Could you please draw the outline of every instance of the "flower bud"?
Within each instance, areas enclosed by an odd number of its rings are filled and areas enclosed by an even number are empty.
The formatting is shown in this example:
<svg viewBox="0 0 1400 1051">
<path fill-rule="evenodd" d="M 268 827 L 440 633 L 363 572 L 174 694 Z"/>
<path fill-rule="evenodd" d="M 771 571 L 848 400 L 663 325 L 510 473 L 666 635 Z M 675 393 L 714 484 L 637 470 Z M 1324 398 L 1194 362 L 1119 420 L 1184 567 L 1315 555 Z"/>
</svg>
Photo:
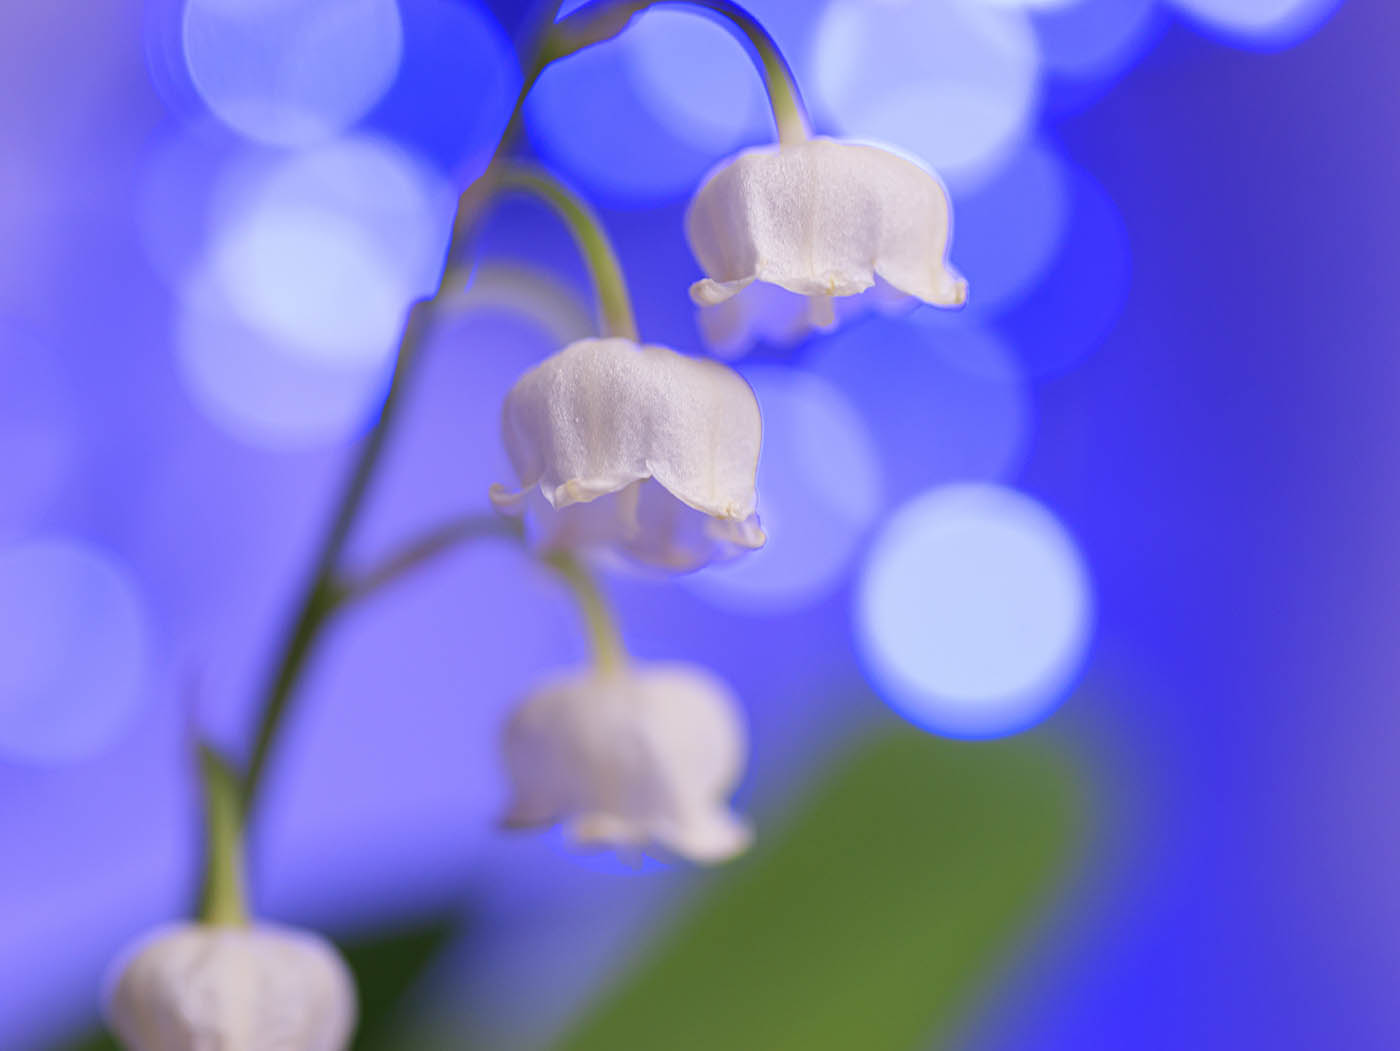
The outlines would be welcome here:
<svg viewBox="0 0 1400 1051">
<path fill-rule="evenodd" d="M 704 668 L 680 663 L 658 663 L 573 673 L 539 687 L 511 716 L 504 735 L 504 752 L 513 792 L 504 823 L 520 827 L 564 822 L 576 842 L 636 848 L 654 846 L 696 862 L 719 862 L 744 850 L 752 837 L 748 825 L 728 808 L 727 801 L 743 771 L 747 746 L 742 712 L 728 687 Z"/>
<path fill-rule="evenodd" d="M 122 957 L 110 982 L 105 1012 L 111 1028 L 131 1051 L 342 1051 L 351 1039 L 357 1014 L 354 979 L 336 950 L 325 939 L 306 931 L 262 925 L 247 928 L 185 924 L 160 929 L 142 939 Z"/>
</svg>

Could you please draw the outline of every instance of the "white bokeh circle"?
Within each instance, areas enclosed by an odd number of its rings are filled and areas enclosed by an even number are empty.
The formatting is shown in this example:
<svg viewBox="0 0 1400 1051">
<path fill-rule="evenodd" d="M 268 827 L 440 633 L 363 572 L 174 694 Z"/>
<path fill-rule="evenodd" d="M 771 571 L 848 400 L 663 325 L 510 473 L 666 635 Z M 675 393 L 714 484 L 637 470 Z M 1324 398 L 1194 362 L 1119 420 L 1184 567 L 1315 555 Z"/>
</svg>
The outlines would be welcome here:
<svg viewBox="0 0 1400 1051">
<path fill-rule="evenodd" d="M 1317 29 L 1339 4 L 1341 0 L 1168 0 L 1173 6 L 1199 23 L 1240 44 L 1257 44 L 1267 47 L 1285 46 L 1299 41 Z"/>
<path fill-rule="evenodd" d="M 820 115 L 834 119 L 843 135 L 888 142 L 920 157 L 956 186 L 974 184 L 989 175 L 1030 129 L 1040 94 L 1040 65 L 1035 34 L 1027 11 L 969 0 L 931 0 L 895 5 L 874 5 L 862 0 L 834 0 L 821 16 L 814 44 L 814 98 Z"/>
<path fill-rule="evenodd" d="M 410 302 L 432 290 L 443 263 L 454 198 L 445 177 L 399 146 L 375 137 L 359 136 L 230 172 L 219 194 L 205 255 L 184 275 L 176 324 L 176 347 L 181 368 L 196 402 L 220 425 L 244 441 L 277 447 L 323 444 L 354 436 L 371 418 L 389 378 L 395 348 Z"/>
<path fill-rule="evenodd" d="M 698 148 L 723 155 L 761 137 L 770 125 L 767 102 L 760 79 L 744 50 L 725 27 L 686 10 L 658 8 L 637 19 L 621 39 L 627 68 L 641 102 L 664 128 Z"/>
<path fill-rule="evenodd" d="M 857 643 L 871 682 L 892 707 L 916 724 L 947 736 L 977 738 L 1018 732 L 1041 720 L 1059 703 L 1077 676 L 1087 651 L 1093 616 L 1092 589 L 1084 562 L 1072 539 L 1054 516 L 1034 499 L 1002 486 L 974 483 L 935 487 L 898 510 L 873 541 L 859 587 L 856 611 Z"/>
<path fill-rule="evenodd" d="M 41 764 L 72 762 L 93 756 L 114 741 L 144 704 L 150 641 L 148 615 L 136 583 L 125 566 L 108 553 L 92 545 L 65 537 L 19 542 L 0 549 L 0 637 L 5 638 L 5 660 L 0 662 L 0 757 Z"/>
<path fill-rule="evenodd" d="M 861 414 L 836 385 L 809 371 L 762 364 L 743 370 L 758 399 L 764 422 L 763 451 L 758 474 L 759 512 L 768 540 L 764 548 L 682 579 L 692 590 L 718 606 L 742 613 L 781 614 L 819 602 L 840 585 L 884 499 L 884 481 L 878 451 Z"/>
<path fill-rule="evenodd" d="M 255 141 L 282 146 L 300 146 L 329 139 L 352 125 L 388 90 L 399 68 L 403 49 L 403 29 L 396 0 L 186 0 L 181 29 L 184 57 L 192 84 L 211 111 L 228 126 Z"/>
</svg>

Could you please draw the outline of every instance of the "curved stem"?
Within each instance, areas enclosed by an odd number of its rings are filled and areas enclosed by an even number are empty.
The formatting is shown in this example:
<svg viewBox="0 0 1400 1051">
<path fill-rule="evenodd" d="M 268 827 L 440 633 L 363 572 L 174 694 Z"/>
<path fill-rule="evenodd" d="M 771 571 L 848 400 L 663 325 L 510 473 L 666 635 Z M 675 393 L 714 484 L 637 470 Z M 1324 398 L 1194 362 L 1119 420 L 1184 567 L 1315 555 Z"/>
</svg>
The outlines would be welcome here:
<svg viewBox="0 0 1400 1051">
<path fill-rule="evenodd" d="M 465 516 L 432 529 L 406 544 L 372 568 L 344 582 L 340 590 L 339 605 L 344 605 L 361 600 L 454 547 L 473 540 L 496 536 L 521 540 L 524 536 L 523 524 L 520 519 L 489 512 Z"/>
<path fill-rule="evenodd" d="M 338 604 L 339 592 L 336 569 L 403 399 L 403 394 L 431 320 L 432 300 L 417 302 L 411 309 L 399 346 L 394 372 L 378 422 L 366 438 L 317 557 L 313 574 L 302 600 L 292 628 L 283 645 L 264 700 L 244 784 L 244 813 L 251 812 L 262 784 L 271 752 L 294 692 L 322 627 Z"/>
<path fill-rule="evenodd" d="M 595 0 L 572 14 L 560 24 L 561 36 L 575 36 L 593 43 L 619 34 L 636 15 L 658 4 L 671 4 L 698 9 L 718 16 L 726 21 L 751 47 L 772 108 L 780 143 L 793 144 L 808 140 L 811 134 L 806 108 L 792 71 L 772 36 L 757 18 L 733 0 Z"/>
<path fill-rule="evenodd" d="M 460 196 L 447 252 L 447 263 L 435 294 L 411 307 L 398 350 L 394 372 L 378 422 L 365 440 L 321 547 L 292 626 L 281 649 L 262 702 L 256 735 L 243 786 L 243 811 L 246 816 L 255 806 L 278 733 L 322 627 L 338 605 L 338 585 L 335 574 L 352 527 L 357 518 L 383 450 L 439 301 L 445 297 L 455 271 L 454 262 L 465 255 L 480 215 L 490 197 L 501 157 L 519 129 L 524 102 L 539 74 L 550 61 L 555 19 L 562 0 L 549 0 L 543 5 L 524 79 L 506 127 L 485 172 Z"/>
<path fill-rule="evenodd" d="M 533 166 L 515 163 L 502 166 L 497 181 L 498 188 L 520 190 L 534 195 L 552 208 L 567 227 L 577 244 L 594 284 L 604 335 L 638 341 L 638 333 L 627 285 L 616 253 L 598 216 L 578 194 L 546 170 Z"/>
<path fill-rule="evenodd" d="M 222 926 L 246 926 L 249 920 L 245 889 L 243 843 L 239 783 L 236 775 L 226 762 L 210 748 L 202 746 L 200 750 L 200 771 L 205 793 L 206 870 L 199 911 L 201 922 Z"/>
<path fill-rule="evenodd" d="M 742 34 L 756 53 L 760 72 L 763 76 L 781 143 L 792 144 L 806 141 L 811 135 L 807 111 L 792 71 L 773 38 L 762 24 L 741 5 L 730 0 L 655 0 L 661 2 L 696 7 L 714 13 L 725 19 Z"/>
<path fill-rule="evenodd" d="M 585 619 L 588 635 L 596 666 L 601 673 L 608 674 L 620 671 L 626 665 L 626 651 L 614 617 L 592 574 L 572 553 L 560 551 L 547 556 L 546 561 L 563 576 L 578 600 Z"/>
</svg>

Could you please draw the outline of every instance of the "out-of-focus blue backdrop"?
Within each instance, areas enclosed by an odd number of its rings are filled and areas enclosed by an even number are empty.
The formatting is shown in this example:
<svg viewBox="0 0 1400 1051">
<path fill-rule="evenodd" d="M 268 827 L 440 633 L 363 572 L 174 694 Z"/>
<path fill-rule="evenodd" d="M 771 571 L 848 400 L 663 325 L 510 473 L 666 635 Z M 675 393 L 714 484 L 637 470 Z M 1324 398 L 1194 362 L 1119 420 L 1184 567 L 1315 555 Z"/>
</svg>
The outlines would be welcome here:
<svg viewBox="0 0 1400 1051">
<path fill-rule="evenodd" d="M 957 1038 L 967 1048 L 1393 1047 L 1400 1042 L 1396 715 L 1400 602 L 1397 371 L 1396 55 L 1400 16 L 1381 0 L 753 0 L 795 66 L 820 131 L 901 147 L 942 172 L 955 205 L 954 258 L 973 289 L 965 312 L 873 319 L 740 361 L 766 412 L 760 494 L 771 550 L 674 585 L 621 577 L 609 583 L 636 653 L 709 663 L 733 683 L 750 711 L 754 753 L 740 805 L 772 814 L 853 731 L 901 715 L 935 733 L 1041 735 L 1074 758 L 1097 818 L 1073 880 Z M 509 0 L 153 1 L 95 5 L 5 4 L 0 25 L 0 1047 L 40 1047 L 94 1018 L 102 968 L 126 940 L 183 908 L 199 857 L 188 745 L 196 730 L 243 752 L 259 687 L 355 441 L 374 417 L 404 305 L 436 280 L 455 191 L 483 167 L 520 81 L 511 46 L 524 12 Z M 394 588 L 335 627 L 278 760 L 254 848 L 261 912 L 340 931 L 471 905 L 472 938 L 440 967 L 484 1047 L 533 1047 L 567 1023 L 706 874 L 572 854 L 556 837 L 501 839 L 491 824 L 503 794 L 493 743 L 502 714 L 541 672 L 583 657 L 573 612 L 555 583 L 506 545 L 482 545 Z M 687 196 L 716 161 L 772 135 L 760 87 L 742 52 L 716 23 L 668 8 L 546 74 L 526 110 L 528 148 L 596 200 L 618 241 L 646 338 L 698 351 L 681 217 Z M 591 325 L 582 271 L 564 234 L 530 204 L 508 203 L 489 222 L 469 306 L 434 338 L 354 551 L 364 561 L 416 528 L 483 505 L 488 484 L 510 479 L 496 431 L 499 400 L 518 372 Z M 1024 613 L 1016 634 L 994 630 L 1004 608 Z"/>
</svg>

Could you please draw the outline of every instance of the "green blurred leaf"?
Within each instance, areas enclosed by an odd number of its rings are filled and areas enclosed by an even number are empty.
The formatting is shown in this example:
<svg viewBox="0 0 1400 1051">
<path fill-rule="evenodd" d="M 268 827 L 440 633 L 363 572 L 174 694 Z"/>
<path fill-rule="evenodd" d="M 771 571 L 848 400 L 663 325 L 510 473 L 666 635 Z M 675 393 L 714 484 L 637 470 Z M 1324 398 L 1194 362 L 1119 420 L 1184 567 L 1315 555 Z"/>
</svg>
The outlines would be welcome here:
<svg viewBox="0 0 1400 1051">
<path fill-rule="evenodd" d="M 64 1042 L 54 1047 L 53 1051 L 121 1051 L 120 1045 L 109 1035 L 104 1031 L 99 1031 L 75 1040 Z"/>
<path fill-rule="evenodd" d="M 446 918 L 403 929 L 392 930 L 371 938 L 341 941 L 337 944 L 355 976 L 359 995 L 359 1023 L 353 1047 L 355 1051 L 391 1051 L 402 1048 L 394 1034 L 404 1020 L 400 1015 L 405 1000 L 418 981 L 459 932 L 456 919 Z"/>
<path fill-rule="evenodd" d="M 663 1047 L 670 1051 L 734 1048 L 889 1051 L 923 1048 L 965 1019 L 1059 890 L 1083 839 L 1083 802 L 1074 771 L 1063 757 L 1033 736 L 990 742 L 952 742 L 903 728 L 861 741 L 782 821 L 763 828 L 755 852 L 718 874 L 710 891 L 559 1044 L 560 1051 L 612 1051 Z"/>
</svg>

